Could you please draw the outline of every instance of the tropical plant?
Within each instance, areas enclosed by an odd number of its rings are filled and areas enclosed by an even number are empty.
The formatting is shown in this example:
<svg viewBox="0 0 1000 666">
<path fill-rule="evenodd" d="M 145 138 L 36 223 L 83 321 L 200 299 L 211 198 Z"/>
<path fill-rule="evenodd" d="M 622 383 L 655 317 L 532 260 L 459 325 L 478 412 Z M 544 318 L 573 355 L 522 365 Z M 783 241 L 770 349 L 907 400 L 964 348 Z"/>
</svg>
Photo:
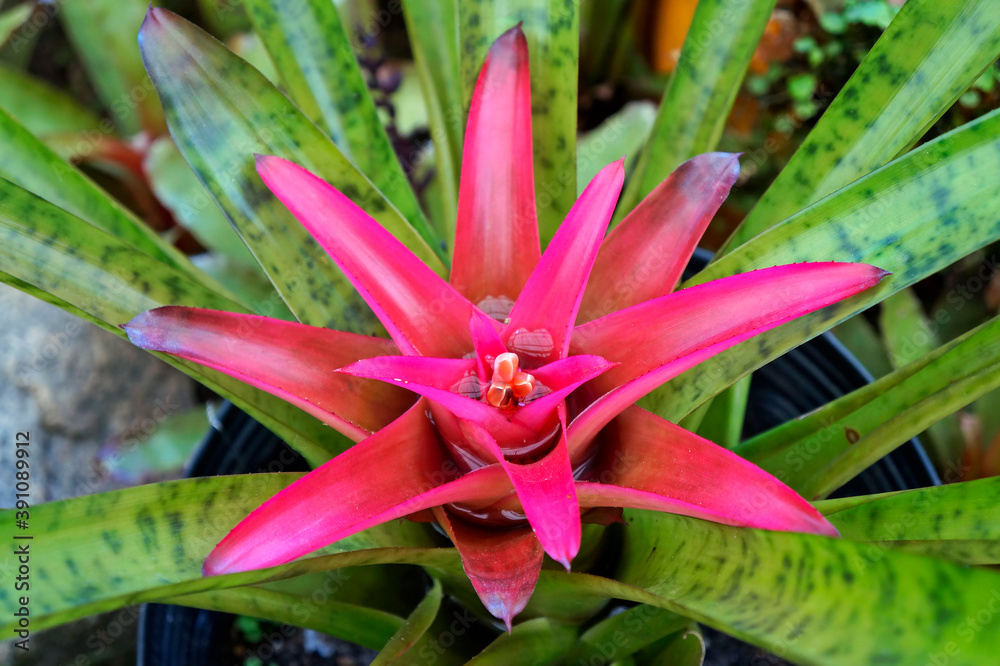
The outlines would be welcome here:
<svg viewBox="0 0 1000 666">
<path fill-rule="evenodd" d="M 819 410 L 724 451 L 670 424 L 740 419 L 739 400 L 712 400 L 776 356 L 999 238 L 995 176 L 1000 166 L 1000 116 L 993 112 L 914 149 L 920 137 L 1000 54 L 1000 4 L 996 0 L 908 1 L 787 166 L 711 265 L 671 293 L 696 237 L 735 178 L 734 160 L 712 152 L 774 1 L 700 2 L 654 126 L 614 208 L 624 175 L 620 163 L 601 170 L 576 204 L 575 119 L 578 7 L 563 0 L 467 3 L 408 0 L 403 6 L 433 129 L 436 176 L 426 215 L 389 146 L 333 4 L 321 0 L 248 0 L 245 6 L 286 93 L 206 33 L 167 11 L 151 8 L 140 33 L 141 54 L 175 143 L 298 323 L 263 319 L 280 301 L 230 293 L 202 273 L 10 115 L 0 115 L 0 141 L 8 158 L 0 168 L 0 278 L 143 346 L 229 399 L 285 439 L 317 468 L 310 475 L 267 474 L 174 481 L 1 512 L 0 535 L 13 536 L 16 510 L 27 511 L 33 535 L 32 630 L 135 602 L 159 600 L 292 622 L 384 649 L 381 661 L 508 663 L 698 662 L 702 652 L 689 650 L 692 622 L 704 623 L 802 663 L 991 663 L 999 639 L 987 628 L 1000 605 L 1000 577 L 979 565 L 996 564 L 995 479 L 875 496 L 826 500 L 837 488 L 911 436 L 999 385 L 997 322 L 991 321 Z M 573 485 L 567 464 L 541 481 L 510 455 L 512 425 L 536 416 L 533 435 L 572 409 L 553 451 L 570 453 L 570 432 L 605 393 L 622 399 L 591 427 L 605 453 L 632 449 L 661 467 L 619 466 L 612 479 Z M 445 592 L 481 614 L 484 582 L 499 569 L 501 594 L 538 572 L 542 547 L 573 572 L 542 566 L 535 589 L 509 634 L 497 628 L 487 643 L 441 646 L 450 621 L 440 610 Z M 421 565 L 433 581 L 408 618 L 359 596 L 350 584 L 313 604 L 308 594 L 335 570 L 363 571 L 399 563 Z M 404 503 L 384 520 L 451 503 L 477 501 L 528 515 L 505 535 L 434 514 L 457 544 L 462 558 L 426 523 L 396 520 L 366 529 L 365 520 Z M 433 406 L 434 424 L 451 442 L 450 452 L 501 463 L 469 471 L 421 445 Z M 661 512 L 680 480 L 716 507 L 686 516 Z M 580 507 L 624 506 L 625 528 L 604 529 L 617 515 L 596 511 L 575 542 Z M 519 328 L 549 331 L 553 343 L 543 349 L 472 308 L 480 307 Z M 429 488 L 402 484 L 381 465 L 442 474 Z M 394 577 L 358 575 L 370 598 L 392 597 Z M 476 93 L 476 77 L 496 37 L 507 48 L 480 81 L 499 80 Z M 509 622 L 527 597 L 520 588 L 492 612 Z M 320 526 L 305 544 L 291 544 L 305 513 Z M 721 522 L 821 532 L 808 534 L 726 525 L 701 519 L 721 508 Z M 6 588 L 0 594 L 4 617 L 12 619 L 22 603 Z M 460 440 L 446 435 L 454 412 L 470 422 Z M 530 55 L 531 130 L 528 123 L 524 47 Z M 672 442 L 673 463 L 650 452 L 655 443 Z M 499 539 L 522 540 L 523 550 L 494 547 Z M 731 507 L 759 501 L 759 509 L 733 516 Z M 785 276 L 795 289 L 759 289 Z M 439 488 L 458 493 L 405 503 Z M 469 557 L 477 546 L 505 560 Z M 357 493 L 350 502 L 330 496 L 340 488 Z M 361 477 L 387 488 L 362 493 Z M 749 298 L 772 303 L 747 314 Z M 612 598 L 637 604 L 619 614 Z M 612 232 L 596 250 L 613 209 Z M 636 345 L 658 353 L 639 362 Z M 336 539 L 323 551 L 279 565 Z M 356 478 L 329 477 L 346 466 Z M 460 378 L 468 395 L 450 393 Z"/>
</svg>

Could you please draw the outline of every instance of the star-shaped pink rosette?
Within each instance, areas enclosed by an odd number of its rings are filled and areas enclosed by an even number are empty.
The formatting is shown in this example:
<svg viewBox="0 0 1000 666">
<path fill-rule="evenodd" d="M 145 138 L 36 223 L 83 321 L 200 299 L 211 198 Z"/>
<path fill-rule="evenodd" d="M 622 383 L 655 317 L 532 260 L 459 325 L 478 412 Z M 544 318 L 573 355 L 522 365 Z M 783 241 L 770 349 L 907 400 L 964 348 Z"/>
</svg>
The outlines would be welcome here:
<svg viewBox="0 0 1000 666">
<path fill-rule="evenodd" d="M 737 155 L 701 154 L 682 165 L 605 237 L 623 181 L 622 160 L 601 169 L 575 203 L 544 254 L 540 253 L 534 198 L 528 52 L 524 35 L 517 26 L 500 36 L 490 49 L 473 95 L 466 132 L 451 280 L 447 283 L 339 191 L 299 166 L 274 156 L 257 158 L 259 176 L 337 263 L 385 326 L 391 341 L 250 315 L 168 306 L 138 315 L 124 327 L 133 343 L 212 367 L 289 401 L 358 443 L 272 497 L 236 526 L 207 557 L 203 572 L 212 575 L 280 565 L 382 522 L 430 511 L 457 547 L 470 580 L 489 611 L 509 625 L 532 595 L 545 552 L 568 569 L 581 544 L 581 514 L 599 506 L 666 511 L 737 526 L 837 535 L 832 525 L 793 490 L 744 459 L 633 404 L 637 399 L 692 366 L 750 337 L 871 287 L 887 274 L 874 266 L 846 263 L 806 263 L 759 270 L 673 292 L 698 240 L 738 176 Z"/>
</svg>

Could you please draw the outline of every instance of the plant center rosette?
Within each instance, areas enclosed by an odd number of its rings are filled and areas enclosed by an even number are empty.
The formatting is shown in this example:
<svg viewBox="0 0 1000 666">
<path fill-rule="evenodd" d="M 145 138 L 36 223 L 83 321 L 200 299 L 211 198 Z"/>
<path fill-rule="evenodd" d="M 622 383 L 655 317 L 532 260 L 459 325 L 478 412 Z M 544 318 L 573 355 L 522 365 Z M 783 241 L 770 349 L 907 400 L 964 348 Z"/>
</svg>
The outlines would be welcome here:
<svg viewBox="0 0 1000 666">
<path fill-rule="evenodd" d="M 229 533 L 204 561 L 206 576 L 283 564 L 377 524 L 407 516 L 436 520 L 454 542 L 470 580 L 488 610 L 508 624 L 528 603 L 546 553 L 568 569 L 581 546 L 581 514 L 603 507 L 666 511 L 733 525 L 836 535 L 836 531 L 812 506 L 781 482 L 738 456 L 634 405 L 636 400 L 694 365 L 750 337 L 876 285 L 886 272 L 864 264 L 812 263 L 778 266 L 674 291 L 698 240 L 738 176 L 738 156 L 714 152 L 684 163 L 608 234 L 607 229 L 624 180 L 623 159 L 600 170 L 578 199 L 542 255 L 535 211 L 528 52 L 521 28 L 512 28 L 493 43 L 475 88 L 467 124 L 450 280 L 443 280 L 341 192 L 300 167 L 277 157 L 257 156 L 257 170 L 266 184 L 332 257 L 385 326 L 389 340 L 249 315 L 168 306 L 141 314 L 124 326 L 134 344 L 212 367 L 293 403 L 355 441 L 356 445 L 267 500 Z"/>
</svg>

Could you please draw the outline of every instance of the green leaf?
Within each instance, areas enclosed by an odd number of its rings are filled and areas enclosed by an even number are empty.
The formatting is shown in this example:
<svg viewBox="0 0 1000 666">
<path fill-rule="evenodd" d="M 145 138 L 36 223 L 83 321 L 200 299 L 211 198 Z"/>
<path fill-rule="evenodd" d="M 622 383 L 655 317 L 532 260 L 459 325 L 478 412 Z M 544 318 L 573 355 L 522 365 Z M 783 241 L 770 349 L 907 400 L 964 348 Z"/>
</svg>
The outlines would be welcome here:
<svg viewBox="0 0 1000 666">
<path fill-rule="evenodd" d="M 1000 4 L 995 0 L 955 0 L 951 2 L 920 1 L 907 2 L 755 208 L 726 244 L 731 250 L 774 224 L 892 160 L 913 145 L 1000 53 Z"/>
<path fill-rule="evenodd" d="M 272 60 L 263 43 L 255 33 L 250 32 L 236 34 L 227 41 L 226 45 L 230 50 L 257 70 L 275 86 L 280 85 L 280 79 Z"/>
<path fill-rule="evenodd" d="M 440 581 L 434 580 L 432 587 L 406 620 L 391 637 L 377 656 L 372 662 L 372 666 L 385 666 L 392 663 L 399 657 L 411 649 L 427 631 L 436 618 L 441 607 L 442 595 L 442 589 Z"/>
<path fill-rule="evenodd" d="M 735 448 L 740 442 L 742 438 L 742 433 L 750 387 L 750 377 L 744 377 L 724 391 L 709 403 L 707 409 L 696 430 L 697 434 L 730 450 Z"/>
<path fill-rule="evenodd" d="M 460 83 L 458 37 L 458 0 L 404 0 L 403 4 L 405 21 L 418 75 L 428 110 L 430 131 L 434 146 L 434 153 L 441 204 L 441 234 L 450 248 L 455 236 L 458 189 L 462 158 L 465 115 L 462 103 L 462 89 Z"/>
<path fill-rule="evenodd" d="M 806 497 L 823 497 L 834 490 L 871 464 L 933 423 L 1000 385 L 1000 318 L 996 318 L 948 344 L 867 386 L 853 392 L 804 417 L 775 428 L 744 443 L 735 451 L 788 483 Z"/>
<path fill-rule="evenodd" d="M 197 4 L 204 22 L 208 26 L 212 33 L 221 39 L 227 39 L 239 33 L 247 32 L 252 28 L 243 0 L 198 0 Z"/>
<path fill-rule="evenodd" d="M 437 272 L 444 274 L 444 266 L 395 208 L 303 114 L 262 75 L 202 31 L 169 12 L 154 9 L 141 32 L 143 55 L 164 105 L 172 136 L 184 157 L 234 225 L 296 317 L 304 323 L 369 334 L 379 329 L 373 314 L 327 254 L 266 187 L 255 172 L 254 153 L 280 156 L 307 168 L 340 189 Z"/>
<path fill-rule="evenodd" d="M 692 624 L 685 629 L 665 638 L 643 651 L 638 657 L 638 663 L 644 666 L 702 666 L 705 658 L 705 641 L 697 625 Z"/>
<path fill-rule="evenodd" d="M 209 193 L 202 185 L 167 134 L 156 139 L 149 148 L 144 159 L 143 166 L 151 187 L 159 201 L 169 210 L 180 225 L 191 232 L 199 242 L 215 254 L 196 256 L 191 260 L 200 271 L 212 277 L 258 314 L 289 320 L 295 319 L 249 250 Z"/>
<path fill-rule="evenodd" d="M 58 156 L 8 114 L 0 109 L 0 151 L 6 156 L 0 163 L 0 176 L 75 215 L 156 259 L 193 276 L 198 275 L 186 258 L 161 238 L 126 208 L 114 200 L 79 170 Z"/>
<path fill-rule="evenodd" d="M 252 255 L 209 194 L 202 186 L 169 136 L 161 136 L 152 143 L 145 156 L 143 167 L 148 176 L 151 186 L 159 201 L 170 210 L 179 223 L 193 234 L 202 245 L 212 251 L 220 253 L 248 266 L 258 266 Z"/>
<path fill-rule="evenodd" d="M 257 33 L 266 47 L 290 97 L 308 118 L 324 130 L 343 153 L 433 247 L 440 244 L 429 228 L 414 193 L 385 131 L 335 6 L 331 0 L 243 0 Z"/>
<path fill-rule="evenodd" d="M 937 327 L 924 315 L 920 301 L 911 289 L 905 289 L 889 297 L 882 303 L 879 320 L 893 367 L 898 369 L 922 356 L 932 352 L 940 343 L 937 333 Z M 956 415 L 947 415 L 929 428 L 922 440 L 930 445 L 930 451 L 939 469 L 961 462 L 965 442 Z"/>
<path fill-rule="evenodd" d="M 104 105 L 123 134 L 134 134 L 144 129 L 156 135 L 166 129 L 162 112 L 151 83 L 144 70 L 135 38 L 150 2 L 144 0 L 91 0 L 85 3 L 65 2 L 60 4 L 59 15 L 63 27 L 75 51 L 82 61 Z"/>
<path fill-rule="evenodd" d="M 540 666 L 569 663 L 565 658 L 567 651 L 571 648 L 577 632 L 571 627 L 542 617 L 517 624 L 510 634 L 502 635 L 467 663 L 471 666 L 505 666 L 509 664 L 517 664 L 521 666 Z"/>
<path fill-rule="evenodd" d="M 89 109 L 83 106 L 71 95 L 50 85 L 43 81 L 3 63 L 0 63 L 0 106 L 33 134 L 40 137 L 56 133 L 93 132 L 90 136 L 97 137 L 113 132 L 113 125 L 110 120 L 102 120 Z"/>
<path fill-rule="evenodd" d="M 119 326 L 145 310 L 168 304 L 204 307 L 240 312 L 242 307 L 93 226 L 5 180 L 0 181 L 0 279 L 77 314 L 115 334 L 125 337 Z M 157 354 L 160 358 L 180 369 L 235 403 L 298 450 L 313 464 L 321 463 L 350 446 L 350 442 L 312 417 L 281 400 L 213 370 L 169 356 Z"/>
<path fill-rule="evenodd" d="M 606 663 L 629 656 L 661 639 L 682 629 L 690 623 L 689 619 L 658 607 L 644 604 L 629 609 L 600 621 L 581 635 L 578 644 L 567 659 L 567 663 Z"/>
<path fill-rule="evenodd" d="M 164 479 L 163 474 L 172 473 L 177 476 L 191 454 L 204 437 L 210 426 L 206 408 L 201 406 L 180 413 L 170 414 L 155 425 L 153 431 L 126 432 L 119 441 L 114 441 L 111 447 L 104 447 L 99 453 L 102 465 L 114 478 L 131 485 L 149 481 L 151 476 L 155 479 Z"/>
<path fill-rule="evenodd" d="M 795 215 L 712 264 L 684 286 L 768 266 L 805 261 L 842 261 L 870 263 L 892 272 L 879 286 L 821 311 L 797 319 L 746 342 L 703 363 L 641 400 L 641 404 L 674 422 L 736 380 L 784 352 L 905 287 L 1000 238 L 1000 229 L 995 212 L 1000 202 L 1000 193 L 989 174 L 1000 172 L 1000 114 L 994 112 L 926 144 Z"/>
<path fill-rule="evenodd" d="M 977 614 L 987 608 L 992 616 L 1000 609 L 1000 576 L 996 572 L 962 567 L 936 559 L 882 550 L 877 558 L 869 557 L 869 545 L 809 535 L 736 528 L 669 514 L 626 510 L 625 546 L 619 571 L 622 583 L 641 586 L 668 599 L 692 618 L 760 646 L 796 663 L 854 666 L 861 664 L 923 664 L 947 649 L 958 649 L 963 664 L 990 663 L 1000 648 L 1000 632 L 970 630 Z"/>
<path fill-rule="evenodd" d="M 579 48 L 579 0 L 511 0 L 507 2 L 459 2 L 459 28 L 462 78 L 464 94 L 463 103 L 468 108 L 475 83 L 490 46 L 498 36 L 521 21 L 528 42 L 532 99 L 532 118 L 535 189 L 541 245 L 545 248 L 576 198 L 577 184 L 576 164 L 577 92 Z"/>
<path fill-rule="evenodd" d="M 606 165 L 624 156 L 632 156 L 638 153 L 650 133 L 656 114 L 655 108 L 650 102 L 630 102 L 595 128 L 579 138 L 577 152 L 577 190 L 579 195 L 595 175 Z"/>
<path fill-rule="evenodd" d="M 856 316 L 848 319 L 832 329 L 831 332 L 844 347 L 876 378 L 880 377 L 892 372 L 893 368 L 889 359 L 882 340 L 873 326 L 862 316 Z"/>
<path fill-rule="evenodd" d="M 247 615 L 269 621 L 311 629 L 374 649 L 380 649 L 403 624 L 403 619 L 395 614 L 340 600 L 340 592 L 345 578 L 353 569 L 335 569 L 329 571 L 302 576 L 294 580 L 299 588 L 309 584 L 309 589 L 288 589 L 290 581 L 204 592 L 170 598 L 164 601 L 173 604 L 228 613 Z M 372 594 L 393 594 L 391 589 L 371 589 Z"/>
<path fill-rule="evenodd" d="M 33 3 L 25 3 L 6 10 L 0 13 L 0 46 L 5 45 L 25 24 L 32 15 L 35 8 Z"/>
<path fill-rule="evenodd" d="M 217 542 L 259 504 L 303 475 L 299 474 L 268 474 L 185 479 L 43 504 L 30 508 L 29 529 L 17 533 L 30 536 L 32 583 L 31 606 L 33 629 L 40 629 L 86 615 L 134 603 L 261 582 L 277 577 L 318 571 L 315 562 L 221 577 L 203 578 L 200 570 L 204 559 Z M 415 523 L 397 522 L 369 530 L 339 542 L 327 552 L 344 552 L 386 546 L 430 546 L 425 528 Z M 0 591 L 3 632 L 9 632 L 17 602 L 12 586 Z M 14 543 L 14 509 L 0 511 L 0 534 L 8 544 Z M 342 561 L 348 566 L 380 561 L 378 553 L 367 552 Z M 13 548 L 4 551 L 0 565 L 5 572 L 17 570 Z"/>
<path fill-rule="evenodd" d="M 718 0 L 714 2 L 699 2 L 679 57 L 678 64 L 661 101 L 659 111 L 649 140 L 639 157 L 638 163 L 619 203 L 613 224 L 619 223 L 629 211 L 683 162 L 697 154 L 714 150 L 719 139 L 754 52 L 775 5 L 775 0 Z"/>
<path fill-rule="evenodd" d="M 1000 503 L 1000 477 L 889 494 L 820 502 L 816 505 L 831 521 L 845 539 L 872 544 L 866 551 L 877 558 L 880 550 L 892 549 L 933 556 L 962 564 L 981 565 L 1000 563 L 1000 525 L 996 520 L 997 507 Z"/>
</svg>

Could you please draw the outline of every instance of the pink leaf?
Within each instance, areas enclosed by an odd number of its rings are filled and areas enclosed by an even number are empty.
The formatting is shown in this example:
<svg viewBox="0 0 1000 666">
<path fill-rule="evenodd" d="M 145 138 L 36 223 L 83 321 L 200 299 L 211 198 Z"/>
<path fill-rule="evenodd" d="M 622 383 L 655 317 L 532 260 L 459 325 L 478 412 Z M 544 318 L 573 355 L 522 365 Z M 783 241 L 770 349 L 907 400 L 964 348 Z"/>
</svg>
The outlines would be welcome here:
<svg viewBox="0 0 1000 666">
<path fill-rule="evenodd" d="M 597 174 L 574 204 L 532 274 L 510 313 L 510 321 L 501 334 L 509 350 L 521 356 L 524 367 L 536 367 L 553 360 L 566 357 L 571 334 L 589 274 L 613 211 L 623 183 L 624 168 L 622 159 L 605 167 Z"/>
<path fill-rule="evenodd" d="M 472 349 L 467 323 L 473 306 L 366 213 L 336 189 L 298 165 L 277 157 L 257 156 L 257 170 L 264 182 L 330 255 L 369 305 L 404 354 L 449 357 L 458 357 Z"/>
<path fill-rule="evenodd" d="M 420 402 L 384 429 L 303 477 L 268 500 L 237 525 L 210 553 L 203 567 L 205 575 L 216 575 L 280 565 L 373 526 L 436 506 L 461 501 L 481 501 L 504 496 L 511 489 L 505 474 L 498 466 L 485 467 L 457 478 L 455 465 L 445 456 L 434 429 L 425 415 L 425 406 Z"/>
<path fill-rule="evenodd" d="M 702 284 L 637 305 L 577 327 L 573 339 L 573 352 L 595 354 L 621 363 L 580 389 L 593 401 L 571 424 L 569 434 L 571 451 L 575 452 L 623 409 L 673 377 L 727 348 L 788 321 L 846 298 L 877 284 L 888 273 L 871 265 L 829 262 L 785 265 L 737 275 Z"/>
<path fill-rule="evenodd" d="M 674 289 L 698 242 L 735 182 L 739 173 L 738 155 L 725 153 L 708 153 L 695 156 L 681 165 L 646 197 L 603 241 L 586 288 L 578 319 L 582 323 L 669 293 Z"/>
<path fill-rule="evenodd" d="M 460 554 L 464 570 L 483 603 L 491 614 L 504 621 L 510 632 L 512 618 L 520 613 L 527 604 L 537 583 L 543 559 L 543 550 L 537 538 L 530 528 L 522 528 L 503 531 L 477 526 L 457 518 L 449 518 L 445 509 L 438 509 L 434 512 L 440 523 L 448 533 Z"/>
<path fill-rule="evenodd" d="M 581 536 L 581 524 L 579 507 L 576 497 L 573 475 L 566 444 L 564 407 L 560 405 L 559 412 L 560 431 L 554 448 L 540 460 L 527 464 L 509 463 L 503 456 L 498 445 L 487 431 L 470 421 L 462 424 L 468 438 L 475 440 L 482 447 L 492 451 L 507 472 L 524 509 L 525 514 L 546 553 L 569 570 L 571 561 L 579 551 Z"/>
<path fill-rule="evenodd" d="M 528 49 L 525 37 L 518 25 L 499 36 L 490 49 L 473 93 L 465 135 L 451 283 L 472 302 L 477 303 L 487 297 L 504 297 L 514 302 L 539 259 L 539 241 L 535 206 L 532 155 L 531 104 Z"/>
<path fill-rule="evenodd" d="M 366 438 L 395 419 L 415 402 L 412 394 L 378 382 L 335 374 L 334 370 L 343 365 L 373 356 L 398 353 L 391 341 L 251 315 L 174 306 L 166 306 L 142 313 L 123 326 L 131 341 L 144 349 L 168 353 L 213 368 L 275 395 L 315 416 L 356 441 Z"/>
<path fill-rule="evenodd" d="M 544 385 L 550 392 L 518 409 L 514 416 L 514 422 L 537 432 L 553 419 L 558 405 L 562 404 L 568 395 L 586 382 L 613 368 L 616 364 L 607 361 L 601 357 L 589 355 L 577 355 L 558 360 L 532 371 L 538 384 Z"/>
<path fill-rule="evenodd" d="M 830 536 L 839 536 L 834 527 L 809 503 L 776 478 L 736 454 L 637 407 L 631 407 L 602 431 L 600 454 L 590 477 L 593 481 L 577 483 L 577 491 L 581 507 L 615 506 L 668 512 L 700 518 L 724 524 L 773 530 L 805 532 Z"/>
</svg>

